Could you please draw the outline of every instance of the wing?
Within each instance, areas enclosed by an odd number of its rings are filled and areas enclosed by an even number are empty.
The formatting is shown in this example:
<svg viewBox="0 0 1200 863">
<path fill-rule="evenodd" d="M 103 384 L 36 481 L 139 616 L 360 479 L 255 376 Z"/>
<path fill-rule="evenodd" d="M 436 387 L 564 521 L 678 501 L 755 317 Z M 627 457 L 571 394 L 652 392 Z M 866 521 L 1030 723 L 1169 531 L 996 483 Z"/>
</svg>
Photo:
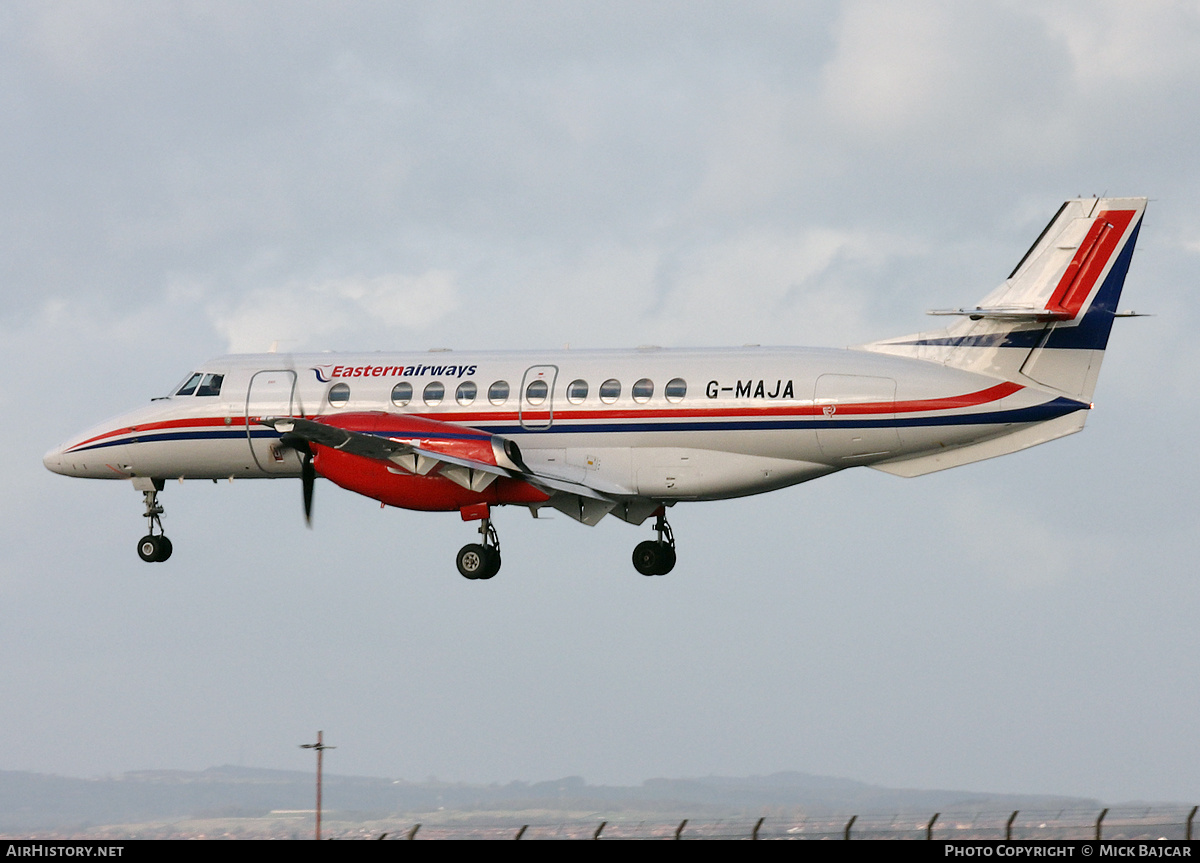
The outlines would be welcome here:
<svg viewBox="0 0 1200 863">
<path fill-rule="evenodd" d="M 603 507 L 596 520 L 618 505 L 617 499 L 587 485 L 555 476 L 543 470 L 533 471 L 526 466 L 515 442 L 480 430 L 441 421 L 377 412 L 366 412 L 319 420 L 290 417 L 262 418 L 259 422 L 282 432 L 281 443 L 297 448 L 313 444 L 348 454 L 388 463 L 417 476 L 441 476 L 471 491 L 482 492 L 499 476 L 520 479 L 551 495 L 551 505 L 582 521 L 593 522 L 559 506 L 555 498 L 562 495 L 588 500 L 593 504 L 572 509 L 588 515 Z"/>
</svg>

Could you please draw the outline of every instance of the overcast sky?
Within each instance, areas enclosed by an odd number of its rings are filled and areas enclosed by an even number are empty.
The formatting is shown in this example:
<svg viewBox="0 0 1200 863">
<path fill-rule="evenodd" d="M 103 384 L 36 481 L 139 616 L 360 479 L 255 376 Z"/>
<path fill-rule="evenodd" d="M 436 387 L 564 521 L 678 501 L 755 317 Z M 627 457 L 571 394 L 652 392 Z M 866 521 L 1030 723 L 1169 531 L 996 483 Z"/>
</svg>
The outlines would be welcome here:
<svg viewBox="0 0 1200 863">
<path fill-rule="evenodd" d="M 228 764 L 310 770 L 312 756 L 296 748 L 324 728 L 330 772 L 499 783 L 580 774 L 593 783 L 799 770 L 897 786 L 1200 802 L 1200 630 L 1197 283 L 1200 260 L 1200 4 L 1193 2 L 180 3 L 38 2 L 0 4 L 0 379 L 10 471 L 0 503 L 0 768 L 84 775 Z M 297 481 L 170 484 L 162 496 L 174 558 L 153 567 L 136 558 L 142 499 L 127 483 L 64 479 L 43 469 L 41 454 L 75 432 L 160 394 L 204 359 L 232 350 L 389 350 L 860 343 L 929 327 L 923 310 L 975 303 L 1001 281 L 1065 198 L 1102 193 L 1151 197 L 1122 304 L 1157 316 L 1117 322 L 1086 431 L 1017 455 L 908 481 L 862 468 L 758 498 L 674 508 L 680 562 L 669 578 L 645 579 L 630 567 L 632 545 L 651 534 L 610 518 L 594 528 L 506 509 L 498 513 L 505 569 L 487 584 L 461 579 L 452 558 L 474 531 L 455 516 L 391 510 L 320 481 L 313 530 L 305 530 Z"/>
</svg>

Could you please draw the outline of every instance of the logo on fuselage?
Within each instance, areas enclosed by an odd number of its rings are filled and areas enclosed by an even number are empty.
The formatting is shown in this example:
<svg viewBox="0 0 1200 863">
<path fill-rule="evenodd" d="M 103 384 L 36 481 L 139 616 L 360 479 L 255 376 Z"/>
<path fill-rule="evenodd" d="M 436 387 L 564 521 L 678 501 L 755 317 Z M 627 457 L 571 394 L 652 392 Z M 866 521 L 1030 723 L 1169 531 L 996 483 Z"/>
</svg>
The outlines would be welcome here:
<svg viewBox="0 0 1200 863">
<path fill-rule="evenodd" d="M 477 372 L 477 365 L 430 365 L 386 366 L 350 366 L 326 364 L 325 365 L 310 367 L 318 381 L 325 383 L 341 378 L 376 377 L 417 377 L 422 376 L 461 377 L 473 375 Z"/>
</svg>

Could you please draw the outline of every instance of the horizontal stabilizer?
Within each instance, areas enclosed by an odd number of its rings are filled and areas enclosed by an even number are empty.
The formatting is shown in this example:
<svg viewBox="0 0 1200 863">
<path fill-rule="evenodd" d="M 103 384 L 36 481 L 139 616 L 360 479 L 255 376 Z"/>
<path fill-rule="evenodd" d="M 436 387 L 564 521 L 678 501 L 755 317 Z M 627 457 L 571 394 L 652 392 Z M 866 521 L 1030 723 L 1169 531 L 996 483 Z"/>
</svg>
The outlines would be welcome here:
<svg viewBox="0 0 1200 863">
<path fill-rule="evenodd" d="M 1146 206 L 1146 198 L 1092 198 L 1066 201 L 1003 283 L 975 306 L 934 310 L 929 314 L 964 318 L 944 330 L 920 333 L 864 345 L 861 349 L 925 360 L 1049 391 L 1083 401 L 1091 400 L 1114 318 L 1133 314 L 1116 312 Z"/>
<path fill-rule="evenodd" d="M 968 309 L 929 310 L 927 314 L 935 316 L 960 316 L 969 317 L 972 321 L 985 319 L 1015 322 L 1032 322 L 1062 320 L 1067 319 L 1066 313 L 1053 310 L 1024 307 L 976 307 Z"/>
</svg>

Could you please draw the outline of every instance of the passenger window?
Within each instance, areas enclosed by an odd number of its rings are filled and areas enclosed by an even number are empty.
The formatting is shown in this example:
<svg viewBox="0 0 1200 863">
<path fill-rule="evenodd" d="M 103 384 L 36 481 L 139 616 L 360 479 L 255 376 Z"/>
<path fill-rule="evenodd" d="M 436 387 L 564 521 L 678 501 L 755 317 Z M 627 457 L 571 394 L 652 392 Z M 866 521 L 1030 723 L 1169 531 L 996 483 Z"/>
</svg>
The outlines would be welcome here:
<svg viewBox="0 0 1200 863">
<path fill-rule="evenodd" d="M 425 403 L 430 406 L 435 406 L 441 403 L 445 394 L 445 387 L 441 382 L 435 381 L 426 385 L 423 392 L 423 399 Z"/>
<path fill-rule="evenodd" d="M 465 406 L 471 404 L 475 400 L 477 393 L 477 385 L 472 381 L 467 381 L 460 384 L 456 391 L 456 399 L 459 405 Z"/>
<path fill-rule="evenodd" d="M 639 380 L 633 385 L 631 393 L 635 402 L 642 403 L 646 403 L 653 396 L 654 388 L 653 382 L 649 378 L 644 378 Z"/>
<path fill-rule="evenodd" d="M 510 393 L 510 388 L 507 381 L 500 380 L 495 382 L 489 387 L 488 394 L 489 401 L 494 405 L 500 405 L 507 401 Z"/>
<path fill-rule="evenodd" d="M 348 385 L 344 383 L 340 383 L 332 386 L 328 391 L 327 398 L 330 405 L 334 407 L 342 407 L 348 403 L 350 395 L 350 389 Z"/>
<path fill-rule="evenodd" d="M 668 382 L 664 390 L 666 398 L 670 402 L 678 403 L 683 400 L 686 395 L 687 389 L 687 384 L 682 378 L 675 378 Z"/>
<path fill-rule="evenodd" d="M 194 393 L 203 376 L 201 373 L 193 373 L 186 382 L 176 393 L 176 395 L 183 396 L 189 396 Z"/>
<path fill-rule="evenodd" d="M 405 381 L 401 381 L 394 386 L 391 393 L 391 402 L 398 407 L 404 407 L 408 405 L 412 399 L 413 389 L 411 383 Z"/>
<path fill-rule="evenodd" d="M 546 400 L 548 393 L 548 384 L 543 380 L 534 380 L 529 383 L 526 390 L 526 399 L 530 405 L 540 405 Z"/>
<path fill-rule="evenodd" d="M 615 379 L 609 379 L 600 385 L 599 392 L 601 401 L 608 404 L 615 402 L 619 398 L 621 391 L 621 383 Z"/>
<path fill-rule="evenodd" d="M 589 389 L 588 384 L 585 380 L 578 379 L 569 384 L 566 393 L 568 401 L 574 404 L 582 403 L 586 399 Z"/>
<path fill-rule="evenodd" d="M 219 396 L 223 380 L 223 375 L 219 374 L 209 374 L 204 377 L 202 382 L 196 391 L 196 396 Z"/>
</svg>

